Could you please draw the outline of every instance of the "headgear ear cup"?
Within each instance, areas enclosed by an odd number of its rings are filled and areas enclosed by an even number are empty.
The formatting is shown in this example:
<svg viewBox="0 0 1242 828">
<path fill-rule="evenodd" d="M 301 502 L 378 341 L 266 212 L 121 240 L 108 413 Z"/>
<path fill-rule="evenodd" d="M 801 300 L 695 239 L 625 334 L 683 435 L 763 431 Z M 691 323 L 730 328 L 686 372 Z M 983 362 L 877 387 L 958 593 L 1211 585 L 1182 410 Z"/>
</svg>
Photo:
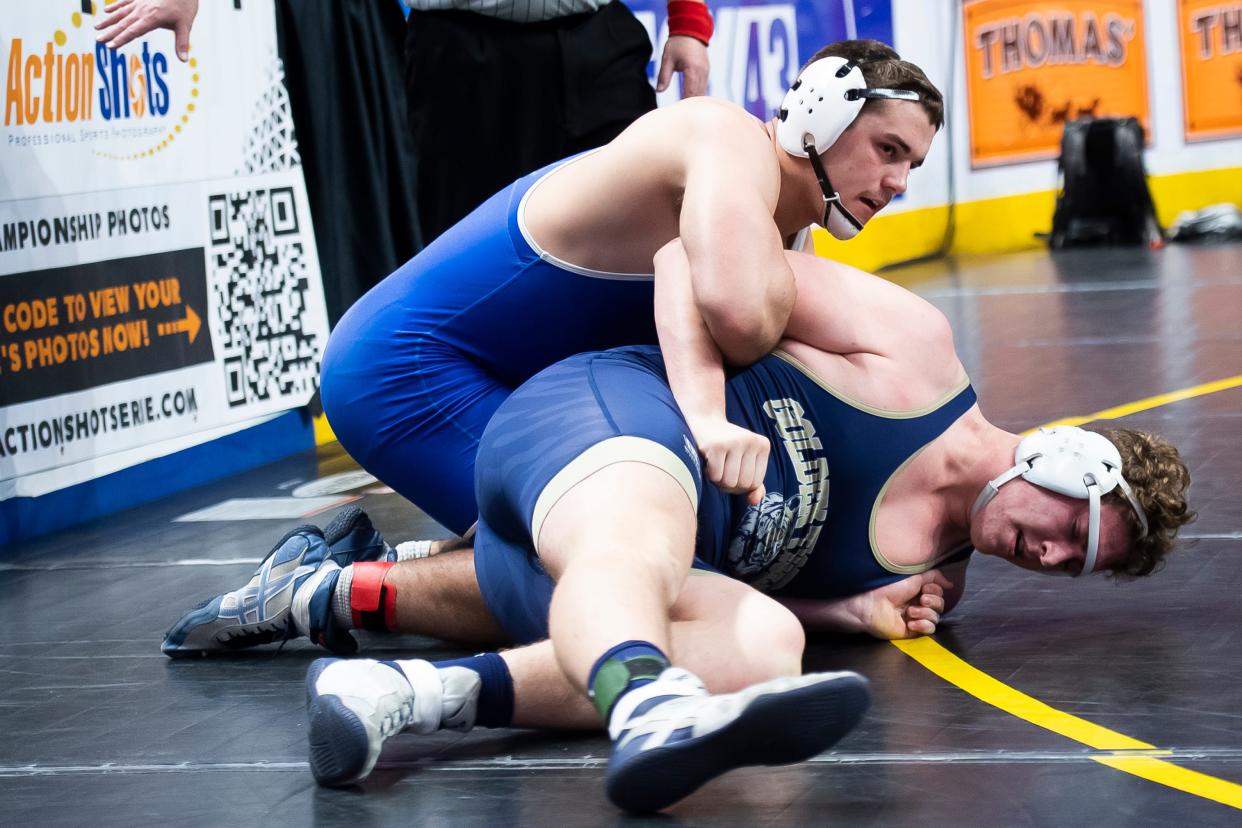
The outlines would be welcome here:
<svg viewBox="0 0 1242 828">
<path fill-rule="evenodd" d="M 816 61 L 805 68 L 783 99 L 780 110 L 780 118 L 776 128 L 778 141 L 784 150 L 794 156 L 807 157 L 804 147 L 804 136 L 811 135 L 816 153 L 821 154 L 836 142 L 861 111 L 864 102 L 862 98 L 848 99 L 849 90 L 867 88 L 861 69 L 857 65 L 838 57 L 827 57 Z"/>
<path fill-rule="evenodd" d="M 1137 517 L 1140 538 L 1147 534 L 1148 526 L 1146 515 L 1128 483 L 1122 475 L 1122 462 L 1118 448 L 1102 435 L 1073 426 L 1057 426 L 1050 428 L 1042 428 L 1021 440 L 1015 452 L 1016 465 L 987 484 L 976 499 L 971 512 L 972 519 L 997 493 L 1000 487 L 1019 476 L 1037 486 L 1068 496 L 1089 501 L 1089 535 L 1086 556 L 1081 574 L 1092 572 L 1098 550 L 1100 498 L 1119 486 Z"/>
</svg>

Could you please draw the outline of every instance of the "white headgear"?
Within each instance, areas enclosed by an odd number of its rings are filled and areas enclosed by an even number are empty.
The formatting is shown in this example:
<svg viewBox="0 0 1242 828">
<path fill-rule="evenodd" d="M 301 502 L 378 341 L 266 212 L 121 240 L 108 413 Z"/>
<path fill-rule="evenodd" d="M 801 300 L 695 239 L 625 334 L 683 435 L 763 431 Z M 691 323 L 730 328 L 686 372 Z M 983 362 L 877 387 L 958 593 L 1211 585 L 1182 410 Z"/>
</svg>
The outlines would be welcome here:
<svg viewBox="0 0 1242 828">
<path fill-rule="evenodd" d="M 1094 568 L 1098 551 L 1101 497 L 1119 486 L 1125 495 L 1138 518 L 1140 539 L 1148 533 L 1148 525 L 1145 513 L 1129 485 L 1122 475 L 1122 464 L 1119 450 L 1103 435 L 1073 426 L 1058 426 L 1050 428 L 1043 428 L 1021 440 L 1015 452 L 1016 465 L 987 484 L 976 499 L 971 512 L 972 519 L 997 493 L 1000 487 L 1019 476 L 1036 485 L 1071 497 L 1089 500 L 1089 522 L 1087 552 L 1080 574 L 1090 573 Z"/>
<path fill-rule="evenodd" d="M 778 142 L 791 155 L 809 158 L 816 172 L 825 200 L 824 226 L 836 238 L 846 240 L 854 237 L 864 226 L 841 202 L 841 195 L 832 188 L 819 156 L 835 143 L 859 114 L 867 98 L 919 101 L 916 91 L 868 87 L 858 65 L 842 57 L 825 57 L 808 64 L 782 100 L 776 131 Z"/>
</svg>

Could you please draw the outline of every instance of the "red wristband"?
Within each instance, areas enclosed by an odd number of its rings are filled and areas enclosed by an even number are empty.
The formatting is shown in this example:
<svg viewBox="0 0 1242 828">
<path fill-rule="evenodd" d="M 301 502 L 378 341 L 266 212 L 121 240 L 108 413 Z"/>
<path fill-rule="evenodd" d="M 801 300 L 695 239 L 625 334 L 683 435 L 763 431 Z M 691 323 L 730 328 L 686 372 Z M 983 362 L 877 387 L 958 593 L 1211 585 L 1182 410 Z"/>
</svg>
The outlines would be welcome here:
<svg viewBox="0 0 1242 828">
<path fill-rule="evenodd" d="M 667 5 L 668 13 L 668 27 L 670 36 L 691 36 L 707 46 L 714 29 L 711 13 L 705 3 L 694 0 L 669 0 Z"/>
</svg>

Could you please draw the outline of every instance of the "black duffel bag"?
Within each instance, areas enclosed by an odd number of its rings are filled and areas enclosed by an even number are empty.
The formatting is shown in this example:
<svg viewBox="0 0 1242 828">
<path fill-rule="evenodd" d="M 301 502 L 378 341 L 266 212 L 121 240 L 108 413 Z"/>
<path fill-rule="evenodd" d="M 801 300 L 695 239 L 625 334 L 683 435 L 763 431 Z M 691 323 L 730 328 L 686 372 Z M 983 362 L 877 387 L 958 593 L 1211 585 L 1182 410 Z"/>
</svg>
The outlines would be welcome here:
<svg viewBox="0 0 1242 828">
<path fill-rule="evenodd" d="M 1132 118 L 1088 118 L 1071 121 L 1064 126 L 1058 170 L 1061 184 L 1057 199 L 1049 243 L 1053 249 L 1093 245 L 1147 245 L 1164 239 L 1148 187 L 1143 159 L 1144 132 L 1140 121 Z"/>
</svg>

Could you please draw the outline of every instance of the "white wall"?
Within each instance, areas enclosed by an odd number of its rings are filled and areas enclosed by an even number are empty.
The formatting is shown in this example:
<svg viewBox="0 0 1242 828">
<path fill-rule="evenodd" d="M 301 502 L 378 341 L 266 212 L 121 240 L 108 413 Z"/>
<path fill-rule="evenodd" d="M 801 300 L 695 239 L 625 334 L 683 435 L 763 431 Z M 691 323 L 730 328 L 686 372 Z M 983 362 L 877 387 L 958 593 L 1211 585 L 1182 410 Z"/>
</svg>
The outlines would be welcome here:
<svg viewBox="0 0 1242 828">
<path fill-rule="evenodd" d="M 953 173 L 956 186 L 955 201 L 962 202 L 1047 190 L 1056 188 L 1056 161 L 1050 160 L 971 170 L 969 152 L 969 130 L 963 57 L 961 0 L 892 0 L 895 46 L 903 57 L 920 65 L 947 97 L 947 129 L 935 142 L 924 168 L 914 173 L 908 197 L 890 207 L 893 212 L 947 203 L 949 195 L 949 139 L 953 147 Z M 1176 0 L 1144 0 L 1149 100 L 1154 141 L 1146 154 L 1147 171 L 1153 175 L 1242 166 L 1242 138 L 1186 143 L 1183 134 L 1182 75 Z"/>
</svg>

